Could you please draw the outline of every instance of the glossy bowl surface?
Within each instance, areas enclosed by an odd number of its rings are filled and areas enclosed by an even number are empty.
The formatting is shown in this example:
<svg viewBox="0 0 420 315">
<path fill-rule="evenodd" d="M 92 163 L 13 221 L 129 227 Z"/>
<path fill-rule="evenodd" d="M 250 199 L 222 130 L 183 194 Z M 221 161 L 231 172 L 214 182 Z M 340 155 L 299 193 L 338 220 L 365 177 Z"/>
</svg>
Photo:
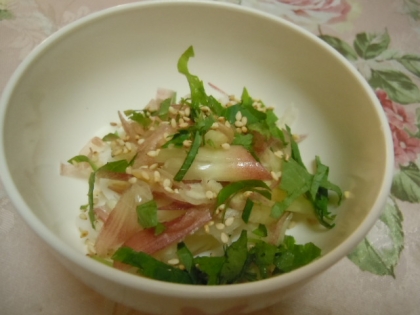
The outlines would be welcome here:
<svg viewBox="0 0 420 315">
<path fill-rule="evenodd" d="M 213 2 L 159 1 L 122 5 L 93 14 L 61 29 L 38 46 L 20 65 L 5 88 L 0 105 L 0 172 L 5 187 L 19 213 L 35 232 L 53 249 L 57 256 L 70 271 L 92 288 L 114 300 L 140 310 L 156 314 L 208 314 L 249 312 L 272 305 L 341 259 L 362 240 L 379 216 L 390 187 L 393 162 L 392 143 L 386 120 L 379 103 L 367 83 L 343 57 L 315 36 L 281 19 L 239 6 Z M 290 230 L 299 242 L 312 241 L 323 248 L 324 256 L 309 265 L 285 275 L 254 283 L 215 287 L 197 287 L 165 283 L 130 275 L 103 265 L 85 256 L 77 225 L 78 207 L 86 202 L 87 183 L 59 176 L 60 163 L 75 155 L 93 135 L 101 134 L 110 121 L 115 121 L 118 110 L 142 107 L 153 97 L 157 88 L 164 87 L 175 90 L 181 95 L 188 93 L 188 85 L 184 77 L 177 72 L 176 64 L 179 57 L 190 44 L 195 48 L 196 57 L 190 61 L 190 70 L 206 83 L 210 82 L 233 94 L 240 95 L 244 86 L 254 96 L 275 107 L 279 115 L 292 105 L 298 109 L 299 115 L 293 127 L 294 132 L 309 136 L 300 146 L 308 165 L 317 154 L 330 168 L 331 178 L 352 195 L 339 209 L 336 227 L 329 231 L 315 231 L 302 224 Z"/>
</svg>

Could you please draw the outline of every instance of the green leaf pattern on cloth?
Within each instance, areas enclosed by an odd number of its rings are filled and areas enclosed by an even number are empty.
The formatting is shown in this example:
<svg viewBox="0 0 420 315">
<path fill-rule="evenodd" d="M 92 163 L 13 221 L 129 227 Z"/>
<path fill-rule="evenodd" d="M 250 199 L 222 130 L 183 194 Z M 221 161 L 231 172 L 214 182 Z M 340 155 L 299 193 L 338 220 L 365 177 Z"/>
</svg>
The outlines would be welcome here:
<svg viewBox="0 0 420 315">
<path fill-rule="evenodd" d="M 412 52 L 398 51 L 392 49 L 392 37 L 386 29 L 381 32 L 361 32 L 355 35 L 352 41 L 345 40 L 337 36 L 323 33 L 320 24 L 318 36 L 334 48 L 353 64 L 365 78 L 375 92 L 383 108 L 388 119 L 393 138 L 395 162 L 395 171 L 392 186 L 387 204 L 382 215 L 368 235 L 348 257 L 354 263 L 362 270 L 376 275 L 396 277 L 394 270 L 398 263 L 400 255 L 404 248 L 403 215 L 398 206 L 397 202 L 420 203 L 420 102 L 420 55 Z M 420 21 L 420 0 L 405 0 L 402 4 L 402 9 L 408 17 L 416 21 Z"/>
<path fill-rule="evenodd" d="M 412 162 L 409 166 L 401 167 L 400 171 L 394 176 L 393 184 L 391 191 L 394 196 L 399 199 L 403 201 L 407 201 L 413 203 L 420 203 L 420 171 L 417 165 Z"/>
<path fill-rule="evenodd" d="M 389 198 L 383 213 L 373 228 L 366 237 L 348 257 L 352 261 L 359 266 L 361 270 L 370 272 L 377 275 L 387 275 L 395 277 L 394 269 L 398 262 L 401 252 L 404 247 L 404 235 L 402 227 L 403 216 L 395 201 Z"/>
<path fill-rule="evenodd" d="M 0 9 L 0 21 L 2 20 L 6 20 L 13 19 L 14 17 L 11 11 L 4 9 Z"/>
</svg>

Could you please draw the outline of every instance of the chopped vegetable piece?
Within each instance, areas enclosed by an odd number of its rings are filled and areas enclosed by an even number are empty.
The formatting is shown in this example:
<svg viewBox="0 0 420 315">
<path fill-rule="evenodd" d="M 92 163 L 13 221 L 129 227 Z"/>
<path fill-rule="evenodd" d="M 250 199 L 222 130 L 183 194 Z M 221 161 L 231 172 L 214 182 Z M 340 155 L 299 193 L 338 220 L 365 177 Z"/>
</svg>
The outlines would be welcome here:
<svg viewBox="0 0 420 315">
<path fill-rule="evenodd" d="M 113 260 L 121 262 L 139 268 L 138 272 L 144 276 L 154 279 L 168 282 L 188 284 L 192 284 L 192 281 L 190 277 L 186 272 L 175 267 L 170 266 L 146 254 L 141 252 L 137 252 L 130 248 L 126 247 L 120 247 L 115 253 L 112 257 Z"/>
<path fill-rule="evenodd" d="M 242 220 L 246 223 L 248 223 L 254 203 L 253 202 L 251 199 L 247 198 L 244 209 L 243 208 L 242 216 Z"/>
</svg>

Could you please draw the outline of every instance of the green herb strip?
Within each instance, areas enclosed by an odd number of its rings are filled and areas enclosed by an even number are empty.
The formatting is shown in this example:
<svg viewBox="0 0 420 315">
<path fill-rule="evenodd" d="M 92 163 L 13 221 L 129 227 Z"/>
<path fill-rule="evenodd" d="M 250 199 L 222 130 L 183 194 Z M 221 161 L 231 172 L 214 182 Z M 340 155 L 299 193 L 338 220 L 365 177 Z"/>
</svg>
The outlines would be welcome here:
<svg viewBox="0 0 420 315">
<path fill-rule="evenodd" d="M 130 248 L 126 247 L 120 247 L 115 253 L 112 257 L 112 259 L 138 268 L 138 272 L 144 276 L 154 279 L 169 282 L 185 284 L 193 284 L 192 280 L 188 273 L 175 267 L 166 264 L 160 261 L 145 253 L 141 252 L 137 252 Z"/>
<path fill-rule="evenodd" d="M 202 138 L 199 131 L 196 131 L 195 134 L 193 142 L 185 160 L 184 161 L 180 169 L 174 177 L 175 182 L 176 181 L 181 181 L 184 177 L 188 170 L 192 164 L 198 152 L 200 146 L 202 142 Z"/>
<path fill-rule="evenodd" d="M 96 229 L 95 228 L 94 198 L 93 195 L 96 177 L 97 173 L 102 172 L 110 172 L 125 173 L 128 166 L 132 165 L 135 159 L 135 155 L 132 160 L 128 162 L 125 160 L 120 160 L 106 163 L 106 164 L 99 168 L 85 155 L 78 155 L 68 160 L 68 162 L 72 164 L 74 163 L 87 162 L 91 167 L 93 171 L 91 173 L 89 177 L 88 183 L 89 187 L 88 192 L 88 213 L 89 219 L 91 223 L 92 228 Z"/>
<path fill-rule="evenodd" d="M 115 133 L 109 133 L 103 137 L 102 140 L 106 142 L 115 140 L 121 138 Z"/>
<path fill-rule="evenodd" d="M 227 185 L 220 190 L 217 199 L 217 206 L 223 204 L 234 195 L 242 191 L 247 190 L 251 190 L 257 192 L 261 194 L 268 199 L 271 199 L 271 192 L 269 187 L 263 181 L 259 180 L 244 180 L 242 181 L 234 182 Z"/>
<path fill-rule="evenodd" d="M 247 237 L 247 233 L 245 230 L 241 232 L 241 234 L 239 238 L 236 242 L 232 243 L 226 250 L 225 254 L 226 260 L 221 269 L 220 274 L 220 284 L 228 284 L 233 283 L 239 278 L 243 272 L 244 267 L 246 262 L 248 258 L 248 247 L 247 249 L 248 242 Z"/>
<path fill-rule="evenodd" d="M 147 128 L 151 125 L 152 121 L 149 117 L 147 117 L 145 113 L 143 111 L 139 111 L 129 110 L 124 112 L 130 120 L 137 122 L 137 123 L 145 128 Z"/>
<path fill-rule="evenodd" d="M 268 233 L 267 228 L 264 224 L 259 224 L 258 228 L 252 231 L 252 233 L 258 236 L 263 237 L 267 237 Z"/>
<path fill-rule="evenodd" d="M 244 281 L 264 279 L 279 274 L 292 271 L 309 263 L 321 255 L 321 250 L 312 243 L 296 245 L 293 236 L 285 236 L 283 244 L 278 247 L 258 240 L 253 247 L 248 250 L 248 242 L 247 233 L 244 229 L 238 239 L 226 248 L 224 256 L 204 256 L 194 257 L 184 243 L 180 243 L 177 248 L 177 254 L 180 262 L 186 269 L 181 269 L 164 263 L 143 252 L 137 252 L 127 247 L 121 247 L 113 255 L 112 259 L 138 268 L 138 273 L 149 278 L 163 281 L 188 284 L 213 285 L 239 283 Z M 264 226 L 260 225 L 259 229 L 263 232 Z"/>
<path fill-rule="evenodd" d="M 199 112 L 199 105 L 207 105 L 208 101 L 207 99 L 207 95 L 205 91 L 203 83 L 196 75 L 192 75 L 189 71 L 188 66 L 189 59 L 194 56 L 194 50 L 191 45 L 181 56 L 178 61 L 177 67 L 180 74 L 184 74 L 189 84 L 191 97 L 191 104 L 193 120 Z"/>
<path fill-rule="evenodd" d="M 301 267 L 309 263 L 317 258 L 321 255 L 321 249 L 312 243 L 307 243 L 303 245 L 299 245 L 295 244 L 295 239 L 291 236 L 286 235 L 282 245 L 279 246 L 280 250 L 280 254 L 274 259 L 274 263 L 277 268 L 282 272 L 289 272 L 296 269 Z"/>
<path fill-rule="evenodd" d="M 304 194 L 313 203 L 315 214 L 322 225 L 328 228 L 334 227 L 333 221 L 335 217 L 329 212 L 328 207 L 329 199 L 328 194 L 328 190 L 334 191 L 339 197 L 338 205 L 341 201 L 342 195 L 341 189 L 336 185 L 328 181 L 328 167 L 322 164 L 318 156 L 316 159 L 317 170 L 315 175 L 311 175 L 302 164 L 304 163 L 292 159 L 283 162 L 282 177 L 280 188 L 287 192 L 287 196 L 283 201 L 275 203 L 271 210 L 271 216 L 274 218 L 279 218 L 290 205 L 299 197 Z M 296 153 L 298 157 L 301 154 Z"/>
<path fill-rule="evenodd" d="M 88 194 L 88 202 L 89 206 L 88 213 L 89 219 L 91 223 L 92 228 L 95 229 L 95 221 L 94 204 L 94 200 L 93 196 L 96 173 L 97 172 L 92 172 L 89 177 L 89 182 L 88 180 L 89 185 Z"/>
<path fill-rule="evenodd" d="M 67 162 L 71 164 L 77 163 L 86 162 L 90 165 L 93 171 L 96 171 L 97 169 L 97 167 L 94 162 L 90 160 L 87 156 L 83 155 L 77 155 L 68 160 Z"/>
<path fill-rule="evenodd" d="M 254 202 L 248 198 L 247 198 L 242 214 L 242 220 L 246 223 L 250 222 L 249 221 L 250 216 L 254 205 Z"/>
<path fill-rule="evenodd" d="M 160 105 L 159 109 L 156 113 L 157 116 L 163 120 L 167 120 L 169 113 L 169 108 L 173 102 L 174 101 L 172 98 L 168 98 L 168 99 L 163 100 Z"/>
<path fill-rule="evenodd" d="M 136 207 L 136 210 L 138 218 L 138 222 L 142 227 L 146 229 L 149 228 L 156 227 L 158 223 L 157 206 L 157 204 L 155 200 L 151 200 L 147 202 L 142 204 L 141 204 Z"/>
</svg>

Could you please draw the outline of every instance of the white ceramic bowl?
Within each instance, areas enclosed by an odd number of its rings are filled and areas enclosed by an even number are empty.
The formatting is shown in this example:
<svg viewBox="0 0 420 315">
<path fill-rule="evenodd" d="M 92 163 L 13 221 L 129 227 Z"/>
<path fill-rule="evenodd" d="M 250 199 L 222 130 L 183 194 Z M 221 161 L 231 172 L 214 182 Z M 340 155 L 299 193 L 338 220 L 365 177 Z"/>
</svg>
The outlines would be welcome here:
<svg viewBox="0 0 420 315">
<path fill-rule="evenodd" d="M 276 303 L 295 288 L 301 286 L 342 258 L 362 240 L 379 216 L 390 186 L 393 161 L 391 139 L 384 114 L 374 94 L 361 76 L 335 51 L 316 37 L 290 23 L 266 14 L 238 6 L 209 2 L 180 2 L 168 1 L 123 5 L 90 15 L 58 31 L 36 48 L 20 65 L 5 89 L 1 101 L 0 171 L 4 185 L 17 210 L 34 231 L 53 249 L 59 259 L 75 275 L 92 288 L 112 299 L 143 311 L 159 314 L 215 314 L 229 310 L 233 314 L 257 310 Z M 142 107 L 153 97 L 158 86 L 177 90 L 181 96 L 189 91 L 184 77 L 177 72 L 176 63 L 180 55 L 190 45 L 194 46 L 196 57 L 190 61 L 190 70 L 204 81 L 213 83 L 233 94 L 239 95 L 245 85 L 252 96 L 262 98 L 267 105 L 274 105 L 278 114 L 294 103 L 300 114 L 292 130 L 309 135 L 300 148 L 308 163 L 318 154 L 330 168 L 332 179 L 353 195 L 340 208 L 336 227 L 329 231 L 311 231 L 302 226 L 289 230 L 300 242 L 313 241 L 323 249 L 323 257 L 296 271 L 270 279 L 248 284 L 202 287 L 165 283 L 130 275 L 103 265 L 85 256 L 77 227 L 78 207 L 86 202 L 86 183 L 59 176 L 59 164 L 76 154 L 84 143 L 111 121 L 115 121 L 117 110 Z"/>
</svg>

